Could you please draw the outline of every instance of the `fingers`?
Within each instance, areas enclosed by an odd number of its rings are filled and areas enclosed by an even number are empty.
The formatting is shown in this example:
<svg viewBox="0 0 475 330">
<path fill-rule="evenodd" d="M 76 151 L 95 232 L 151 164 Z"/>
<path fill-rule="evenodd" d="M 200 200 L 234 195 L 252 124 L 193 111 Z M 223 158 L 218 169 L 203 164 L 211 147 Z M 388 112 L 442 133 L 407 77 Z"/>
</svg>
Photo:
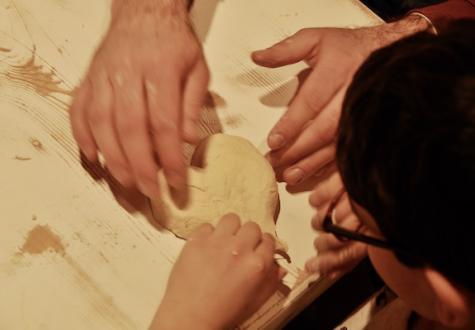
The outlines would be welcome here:
<svg viewBox="0 0 475 330">
<path fill-rule="evenodd" d="M 314 246 L 316 250 L 320 252 L 328 250 L 340 248 L 352 242 L 347 240 L 342 240 L 330 233 L 320 232 L 316 239 L 314 241 Z M 362 223 L 360 221 L 352 212 L 337 224 L 347 230 L 353 232 L 358 232 L 363 229 Z M 318 227 L 321 231 L 321 222 Z"/>
<path fill-rule="evenodd" d="M 187 142 L 194 143 L 198 142 L 199 138 L 197 128 L 203 104 L 206 98 L 209 80 L 209 71 L 205 62 L 204 59 L 197 63 L 190 73 L 185 86 L 184 95 L 184 101 L 183 109 L 184 107 L 183 126 L 183 134 L 184 138 Z"/>
<path fill-rule="evenodd" d="M 340 108 L 345 94 L 341 90 L 332 100 L 329 105 L 324 108 L 315 118 L 310 121 L 299 135 L 290 143 L 285 147 L 277 150 L 271 153 L 270 161 L 273 167 L 278 167 L 294 165 L 295 166 L 297 162 L 302 161 L 333 143 L 335 139 L 340 115 Z M 311 175 L 308 173 L 316 173 L 329 162 L 316 162 L 314 167 L 306 168 L 305 172 L 302 171 L 302 178 Z"/>
<path fill-rule="evenodd" d="M 348 271 L 358 264 L 367 254 L 367 245 L 359 242 L 352 242 L 351 245 L 339 250 L 333 250 L 323 253 L 316 257 L 314 257 L 307 261 L 305 265 L 306 270 L 310 272 L 316 272 L 324 275 L 338 271 Z"/>
<path fill-rule="evenodd" d="M 260 239 L 260 243 L 258 245 L 255 250 L 255 253 L 259 256 L 264 260 L 269 260 L 267 261 L 273 262 L 273 258 L 275 251 L 275 240 L 273 236 L 268 233 L 264 233 Z"/>
<path fill-rule="evenodd" d="M 215 229 L 214 231 L 214 235 L 217 236 L 231 236 L 236 234 L 240 228 L 241 226 L 239 217 L 235 214 L 231 213 L 226 215 L 222 217 Z"/>
<path fill-rule="evenodd" d="M 320 233 L 318 237 L 314 240 L 314 248 L 321 254 L 327 251 L 332 250 L 336 250 L 348 245 L 349 242 L 338 239 L 335 235 L 328 233 Z"/>
<path fill-rule="evenodd" d="M 90 83 L 87 79 L 76 91 L 74 99 L 70 109 L 70 117 L 73 135 L 81 150 L 89 161 L 93 162 L 97 161 L 97 146 L 89 126 L 86 114 L 87 114 L 87 108 L 88 102 L 91 96 L 91 88 Z"/>
<path fill-rule="evenodd" d="M 241 227 L 236 235 L 236 248 L 240 252 L 246 252 L 253 251 L 259 244 L 261 240 L 262 235 L 260 227 L 256 223 L 252 221 L 248 221 Z"/>
<path fill-rule="evenodd" d="M 343 193 L 345 194 L 342 196 L 340 201 L 336 207 L 335 211 L 336 213 L 335 221 L 337 221 L 337 223 L 341 225 L 345 225 L 346 224 L 345 220 L 351 220 L 351 215 L 354 215 L 350 202 L 349 198 L 347 193 Z M 346 228 L 349 229 L 353 229 L 351 228 Z"/>
<path fill-rule="evenodd" d="M 279 149 L 287 145 L 300 133 L 307 122 L 317 117 L 328 104 L 334 99 L 327 114 L 325 114 L 326 118 L 330 120 L 329 127 L 325 128 L 325 134 L 322 134 L 319 142 L 328 140 L 328 136 L 335 133 L 341 107 L 341 103 L 346 85 L 343 79 L 335 79 L 335 68 L 328 61 L 322 64 L 317 63 L 297 94 L 290 105 L 287 111 L 272 129 L 268 138 L 268 145 L 273 150 Z M 319 125 L 325 125 L 323 120 L 319 121 Z"/>
<path fill-rule="evenodd" d="M 205 239 L 211 235 L 214 231 L 214 226 L 209 223 L 203 223 L 196 229 L 193 232 L 188 240 L 189 241 L 197 240 L 201 239 Z"/>
<path fill-rule="evenodd" d="M 182 154 L 180 117 L 182 104 L 181 97 L 181 79 L 172 68 L 164 68 L 159 74 L 150 74 L 145 83 L 152 135 L 153 135 L 153 143 L 158 154 L 161 166 L 162 166 L 169 185 L 179 190 L 183 189 L 186 184 L 186 169 L 183 154 Z"/>
<path fill-rule="evenodd" d="M 136 185 L 143 194 L 151 198 L 156 198 L 159 194 L 157 176 L 158 167 L 155 162 L 151 139 L 148 133 L 147 124 L 147 110 L 144 100 L 143 83 L 138 77 L 132 78 L 121 81 L 116 79 L 113 83 L 115 102 L 115 122 L 120 143 L 133 173 Z"/>
<path fill-rule="evenodd" d="M 319 39 L 319 34 L 315 30 L 309 29 L 302 29 L 293 35 L 285 39 L 266 49 L 253 52 L 252 54 L 252 58 L 256 64 L 267 67 L 273 68 L 291 64 L 304 60 L 312 56 L 317 50 Z"/>
<path fill-rule="evenodd" d="M 101 151 L 106 163 L 108 169 L 117 180 L 124 186 L 130 186 L 133 182 L 133 178 L 130 172 L 130 166 L 121 146 L 114 123 L 115 123 L 113 109 L 115 105 L 113 99 L 113 90 L 106 73 L 102 71 L 97 73 L 91 80 L 91 87 L 94 92 L 88 107 L 87 112 L 88 123 L 90 127 L 98 147 Z"/>
<path fill-rule="evenodd" d="M 332 222 L 348 230 L 352 231 L 356 231 L 360 229 L 361 223 L 357 217 L 353 212 L 351 205 L 347 196 L 342 200 L 341 200 L 334 210 L 336 215 L 335 217 L 332 217 Z M 327 207 L 323 208 L 318 210 L 316 214 L 312 217 L 311 223 L 312 227 L 317 231 L 324 231 L 323 225 L 324 219 L 328 212 Z"/>
<path fill-rule="evenodd" d="M 323 206 L 326 206 L 332 199 L 340 190 L 343 186 L 339 173 L 336 170 L 328 179 L 320 183 L 316 186 L 314 190 L 311 194 L 309 198 L 309 203 L 314 207 L 322 211 Z"/>
<path fill-rule="evenodd" d="M 319 172 L 334 160 L 335 156 L 335 144 L 330 144 L 298 162 L 283 172 L 283 180 L 290 185 L 295 185 L 300 183 Z"/>
</svg>

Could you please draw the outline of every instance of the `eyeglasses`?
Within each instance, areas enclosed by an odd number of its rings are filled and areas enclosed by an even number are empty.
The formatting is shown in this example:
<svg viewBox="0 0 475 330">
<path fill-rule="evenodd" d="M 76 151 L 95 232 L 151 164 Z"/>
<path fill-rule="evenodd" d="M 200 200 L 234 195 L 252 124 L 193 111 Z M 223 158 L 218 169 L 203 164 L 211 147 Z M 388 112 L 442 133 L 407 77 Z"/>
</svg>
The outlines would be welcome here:
<svg viewBox="0 0 475 330">
<path fill-rule="evenodd" d="M 397 258 L 403 263 L 411 267 L 418 267 L 425 264 L 422 257 L 419 256 L 415 253 L 402 248 L 396 244 L 380 239 L 373 237 L 354 231 L 349 230 L 334 224 L 336 213 L 336 206 L 342 201 L 342 197 L 346 194 L 344 188 L 342 188 L 333 199 L 330 203 L 329 207 L 323 221 L 323 227 L 324 231 L 333 234 L 338 239 L 342 241 L 352 240 L 364 243 L 394 252 Z"/>
<path fill-rule="evenodd" d="M 337 237 L 340 241 L 351 240 L 361 242 L 370 245 L 389 250 L 406 253 L 390 242 L 373 237 L 354 231 L 349 230 L 334 224 L 335 219 L 336 215 L 336 209 L 337 205 L 341 202 L 345 192 L 344 188 L 342 188 L 333 199 L 330 203 L 328 210 L 324 218 L 323 223 L 323 228 L 326 232 L 331 233 Z"/>
</svg>

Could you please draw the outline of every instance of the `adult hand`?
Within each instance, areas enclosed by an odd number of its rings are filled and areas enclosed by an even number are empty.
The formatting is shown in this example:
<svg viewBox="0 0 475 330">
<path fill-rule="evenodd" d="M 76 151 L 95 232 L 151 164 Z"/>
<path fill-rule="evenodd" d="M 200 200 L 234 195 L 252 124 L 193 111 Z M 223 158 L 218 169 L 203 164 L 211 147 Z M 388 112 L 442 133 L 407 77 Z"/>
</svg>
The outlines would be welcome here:
<svg viewBox="0 0 475 330">
<path fill-rule="evenodd" d="M 159 164 L 163 167 L 169 184 L 178 189 L 186 185 L 186 169 L 182 152 L 182 141 L 195 142 L 197 137 L 196 124 L 206 94 L 209 74 L 200 44 L 190 26 L 184 1 L 146 0 L 115 0 L 110 28 L 94 56 L 84 81 L 77 91 L 70 111 L 73 134 L 81 150 L 90 161 L 97 161 L 97 151 L 101 152 L 112 175 L 124 186 L 136 185 L 146 196 L 153 197 L 158 195 L 157 169 Z"/>
<path fill-rule="evenodd" d="M 231 214 L 223 217 L 215 228 L 209 224 L 203 225 L 197 229 L 185 245 L 171 273 L 164 298 L 150 329 L 226 329 L 234 327 L 249 316 L 274 293 L 284 274 L 274 261 L 273 256 L 275 248 L 274 238 L 268 234 L 262 234 L 258 226 L 252 222 L 248 222 L 241 226 L 239 218 L 235 215 Z"/>
<path fill-rule="evenodd" d="M 363 243 L 349 240 L 340 240 L 333 234 L 323 232 L 323 219 L 327 212 L 330 204 L 334 197 L 343 187 L 339 174 L 336 172 L 327 179 L 319 184 L 312 193 L 310 197 L 310 204 L 317 209 L 317 213 L 312 220 L 312 227 L 320 233 L 314 241 L 314 246 L 318 254 L 307 261 L 306 266 L 306 270 L 311 273 L 317 272 L 325 276 L 337 276 L 341 273 L 347 272 L 357 265 L 367 254 L 367 245 Z M 340 200 L 335 209 L 336 215 L 334 218 L 335 224 L 348 230 L 358 232 L 366 232 L 366 229 L 352 210 L 347 194 L 345 193 Z"/>
<path fill-rule="evenodd" d="M 269 158 L 273 166 L 283 171 L 283 179 L 290 185 L 296 184 L 320 171 L 323 167 L 333 160 L 335 151 L 334 142 L 342 104 L 346 91 L 356 70 L 371 52 L 405 36 L 428 28 L 429 24 L 423 17 L 410 15 L 400 21 L 372 27 L 354 29 L 340 28 L 310 28 L 301 30 L 288 38 L 267 49 L 252 53 L 253 60 L 260 65 L 273 68 L 304 61 L 310 66 L 311 70 L 307 78 L 290 104 L 288 110 L 271 131 L 268 138 L 268 144 L 272 151 Z"/>
</svg>

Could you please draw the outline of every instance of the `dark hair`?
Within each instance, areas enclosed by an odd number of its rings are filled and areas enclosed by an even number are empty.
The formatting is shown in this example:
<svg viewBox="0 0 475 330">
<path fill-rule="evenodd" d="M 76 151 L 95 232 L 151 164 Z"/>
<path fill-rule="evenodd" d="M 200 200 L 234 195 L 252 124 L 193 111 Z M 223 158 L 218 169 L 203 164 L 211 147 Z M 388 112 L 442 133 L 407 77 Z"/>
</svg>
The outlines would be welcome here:
<svg viewBox="0 0 475 330">
<path fill-rule="evenodd" d="M 344 183 L 350 196 L 373 216 L 386 238 L 419 256 L 424 264 L 432 266 L 460 285 L 475 292 L 475 196 L 475 21 L 460 21 L 452 24 L 437 36 L 427 33 L 420 33 L 397 42 L 373 53 L 357 72 L 347 93 L 341 116 L 337 149 L 337 162 Z M 408 264 L 400 254 L 398 259 Z"/>
</svg>

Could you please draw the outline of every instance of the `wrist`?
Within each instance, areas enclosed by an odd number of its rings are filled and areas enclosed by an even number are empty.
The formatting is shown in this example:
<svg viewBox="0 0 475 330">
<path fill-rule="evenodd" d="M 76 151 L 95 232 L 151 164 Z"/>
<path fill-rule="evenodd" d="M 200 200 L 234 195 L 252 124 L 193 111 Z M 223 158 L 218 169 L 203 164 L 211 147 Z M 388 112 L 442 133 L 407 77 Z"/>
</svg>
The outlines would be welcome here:
<svg viewBox="0 0 475 330">
<path fill-rule="evenodd" d="M 112 0 L 111 12 L 112 18 L 118 16 L 124 8 L 130 14 L 141 14 L 158 13 L 161 15 L 165 15 L 175 17 L 182 17 L 186 18 L 188 9 L 192 4 L 192 0 Z"/>
<path fill-rule="evenodd" d="M 397 21 L 385 24 L 383 30 L 384 35 L 383 46 L 387 45 L 405 37 L 415 34 L 419 32 L 427 31 L 431 31 L 432 25 L 428 20 L 420 15 L 410 14 Z"/>
</svg>

